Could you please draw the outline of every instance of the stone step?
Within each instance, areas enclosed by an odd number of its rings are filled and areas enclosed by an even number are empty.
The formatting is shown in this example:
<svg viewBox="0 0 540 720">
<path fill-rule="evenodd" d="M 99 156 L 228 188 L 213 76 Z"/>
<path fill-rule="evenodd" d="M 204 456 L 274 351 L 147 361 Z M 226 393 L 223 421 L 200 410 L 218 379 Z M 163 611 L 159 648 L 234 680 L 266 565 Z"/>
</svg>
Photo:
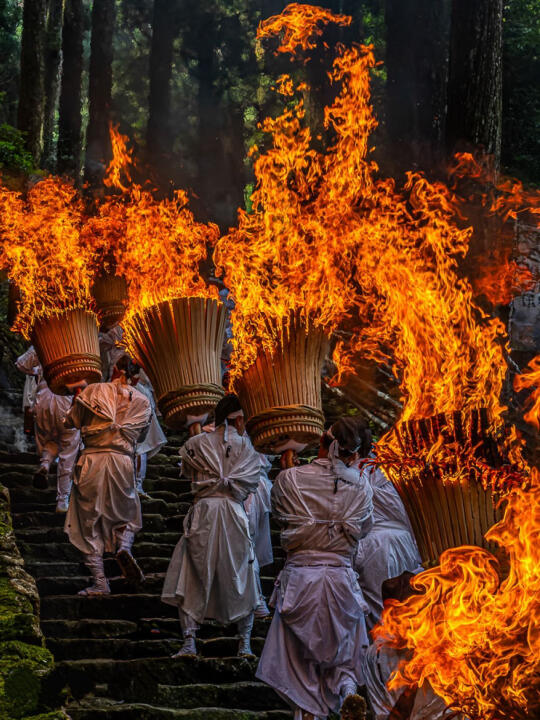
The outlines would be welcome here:
<svg viewBox="0 0 540 720">
<path fill-rule="evenodd" d="M 291 720 L 293 716 L 292 711 L 282 710 L 252 711 L 244 709 L 235 709 L 204 707 L 193 709 L 175 709 L 139 703 L 122 704 L 100 707 L 90 704 L 85 708 L 69 705 L 67 709 L 72 720 L 92 720 L 102 718 L 115 718 L 115 720 L 162 720 L 263 720 Z"/>
<path fill-rule="evenodd" d="M 42 577 L 37 580 L 37 585 L 40 596 L 44 597 L 60 595 L 74 595 L 84 588 L 88 587 L 90 580 L 90 574 L 79 575 L 60 577 Z M 142 586 L 141 590 L 148 594 L 160 594 L 162 589 L 165 573 L 150 573 L 145 576 L 145 581 Z M 108 577 L 111 592 L 115 594 L 128 594 L 139 590 L 121 576 Z"/>
<path fill-rule="evenodd" d="M 41 625 L 43 631 L 47 638 L 57 639 L 68 638 L 79 640 L 85 638 L 102 639 L 120 637 L 132 639 L 138 638 L 147 639 L 181 639 L 181 631 L 178 619 L 174 617 L 141 618 L 133 621 L 118 619 L 88 619 L 70 620 L 62 619 L 42 620 Z M 224 626 L 206 623 L 198 631 L 197 636 L 202 640 L 214 639 L 218 637 L 228 637 L 235 634 L 236 629 L 234 625 Z M 270 623 L 270 618 L 254 620 L 253 637 L 265 637 Z"/>
<path fill-rule="evenodd" d="M 63 528 L 66 516 L 62 513 L 57 513 L 52 510 L 27 512 L 23 513 L 17 512 L 12 513 L 13 526 L 16 531 L 33 530 L 41 528 L 51 529 L 52 528 Z M 157 513 L 144 512 L 144 516 L 143 526 L 146 531 L 152 531 L 153 533 L 164 532 L 171 529 L 182 528 L 183 519 L 188 511 L 190 507 L 188 503 L 177 503 L 179 512 L 166 517 Z"/>
<path fill-rule="evenodd" d="M 101 638 L 47 638 L 47 646 L 53 653 L 56 660 L 113 659 L 124 660 L 142 658 L 165 658 L 169 657 L 180 649 L 182 642 L 180 638 L 156 638 L 151 639 Z M 236 655 L 238 647 L 238 637 L 225 637 L 199 639 L 197 643 L 198 655 L 209 658 L 232 657 Z M 263 638 L 252 637 L 252 650 L 256 655 L 260 655 L 264 642 Z"/>
<path fill-rule="evenodd" d="M 177 617 L 177 611 L 175 607 L 162 603 L 159 594 L 147 594 L 143 592 L 136 594 L 122 594 L 93 597 L 86 597 L 75 595 L 49 596 L 42 599 L 41 606 L 41 618 L 45 620 L 62 618 L 63 619 L 75 620 L 81 618 L 137 620 L 143 617 Z"/>
<path fill-rule="evenodd" d="M 41 597 L 64 595 L 75 595 L 81 590 L 89 586 L 90 574 L 83 574 L 60 576 L 45 576 L 37 579 L 37 586 Z M 109 584 L 112 594 L 127 594 L 141 591 L 147 594 L 161 594 L 165 576 L 165 572 L 156 573 L 148 571 L 145 576 L 145 581 L 141 588 L 135 587 L 122 577 L 117 568 L 114 575 L 108 575 Z M 273 577 L 260 577 L 263 594 L 268 597 L 273 590 L 274 582 Z"/>
<path fill-rule="evenodd" d="M 159 685 L 182 685 L 203 683 L 218 684 L 253 681 L 258 659 L 240 658 L 236 656 L 215 658 L 195 657 L 174 659 L 169 657 L 158 657 L 123 660 L 103 659 L 91 659 L 59 661 L 50 677 L 50 691 L 56 688 L 59 692 L 67 683 L 74 698 L 80 699 L 89 693 L 98 694 L 127 702 L 154 702 Z"/>
<path fill-rule="evenodd" d="M 102 639 L 136 635 L 139 628 L 138 622 L 123 620 L 97 619 L 83 619 L 75 620 L 56 619 L 52 620 L 42 620 L 41 625 L 42 630 L 47 638 L 73 638 L 77 639 L 84 638 L 100 638 Z"/>
<path fill-rule="evenodd" d="M 215 685 L 202 683 L 189 685 L 159 685 L 155 702 L 166 707 L 187 709 L 200 707 L 205 704 L 225 708 L 230 707 L 248 709 L 254 711 L 268 710 L 270 708 L 280 708 L 287 709 L 287 705 L 281 699 L 271 688 L 264 684 L 256 681 L 245 681 L 247 682 L 230 683 Z"/>
<path fill-rule="evenodd" d="M 36 579 L 46 578 L 79 576 L 88 574 L 88 570 L 82 561 L 78 562 L 63 561 L 55 562 L 32 561 L 25 562 L 26 570 Z M 166 572 L 169 562 L 169 558 L 161 557 L 139 557 L 137 561 L 144 573 L 162 573 Z M 109 557 L 105 559 L 105 570 L 108 577 L 117 577 L 121 574 L 118 565 L 113 557 Z"/>
<path fill-rule="evenodd" d="M 41 560 L 48 561 L 56 560 L 59 561 L 81 561 L 81 554 L 79 550 L 69 543 L 66 536 L 65 542 L 46 542 L 26 543 L 17 538 L 17 543 L 21 552 L 27 562 L 34 563 Z M 158 557 L 170 560 L 176 544 L 146 542 L 137 539 L 134 546 L 134 553 L 138 559 L 144 557 Z"/>
<path fill-rule="evenodd" d="M 43 543 L 69 543 L 68 536 L 64 531 L 63 527 L 57 527 L 49 528 L 43 527 L 16 529 L 15 534 L 18 542 L 30 544 Z M 136 536 L 134 547 L 152 541 L 158 544 L 175 545 L 179 539 L 181 534 L 181 530 L 177 531 L 165 528 L 158 528 L 159 522 L 154 522 L 148 521 L 148 516 L 143 518 L 143 529 Z"/>
<path fill-rule="evenodd" d="M 14 502 L 17 512 L 13 514 L 14 527 L 28 527 L 40 524 L 47 524 L 51 526 L 57 526 L 63 523 L 63 515 L 55 512 L 56 494 L 54 490 L 45 502 L 41 502 L 40 498 L 25 502 Z M 184 502 L 167 502 L 158 498 L 147 499 L 141 498 L 141 506 L 143 514 L 156 515 L 162 516 L 166 520 L 172 516 L 185 515 L 188 511 L 191 503 L 189 498 Z"/>
<path fill-rule="evenodd" d="M 24 509 L 24 503 L 35 504 L 37 509 L 44 505 L 44 509 L 55 503 L 56 496 L 56 492 L 51 483 L 51 488 L 45 490 L 41 490 L 30 487 L 14 487 L 10 489 L 10 494 L 12 505 L 19 513 Z M 190 491 L 181 494 L 167 490 L 153 490 L 152 495 L 152 501 L 156 501 L 160 502 L 159 508 L 167 507 L 169 504 L 173 504 L 181 502 L 190 503 L 192 499 L 192 495 Z M 147 504 L 151 502 L 143 499 L 142 504 L 143 509 L 146 510 Z M 148 512 L 153 512 L 149 508 Z M 166 505 L 161 504 L 162 501 Z"/>
</svg>

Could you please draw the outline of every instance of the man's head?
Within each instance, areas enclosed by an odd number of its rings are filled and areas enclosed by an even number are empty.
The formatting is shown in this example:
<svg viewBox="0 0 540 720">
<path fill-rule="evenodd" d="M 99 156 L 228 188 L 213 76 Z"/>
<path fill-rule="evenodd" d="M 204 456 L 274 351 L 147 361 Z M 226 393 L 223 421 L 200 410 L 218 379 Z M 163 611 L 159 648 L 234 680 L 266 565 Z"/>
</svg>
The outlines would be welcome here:
<svg viewBox="0 0 540 720">
<path fill-rule="evenodd" d="M 140 366 L 133 362 L 131 358 L 125 353 L 116 363 L 113 369 L 112 380 L 119 379 L 126 383 L 130 383 L 132 385 L 136 385 L 139 379 L 140 370 Z"/>
<path fill-rule="evenodd" d="M 333 441 L 337 441 L 339 458 L 348 465 L 351 465 L 359 456 L 363 457 L 367 455 L 371 446 L 371 434 L 365 422 L 356 417 L 341 417 L 322 435 L 321 442 L 320 456 L 326 456 Z"/>
<path fill-rule="evenodd" d="M 244 434 L 245 428 L 244 414 L 237 395 L 231 393 L 226 395 L 220 400 L 215 409 L 215 423 L 216 429 L 227 420 L 229 424 L 233 424 L 240 436 Z"/>
</svg>

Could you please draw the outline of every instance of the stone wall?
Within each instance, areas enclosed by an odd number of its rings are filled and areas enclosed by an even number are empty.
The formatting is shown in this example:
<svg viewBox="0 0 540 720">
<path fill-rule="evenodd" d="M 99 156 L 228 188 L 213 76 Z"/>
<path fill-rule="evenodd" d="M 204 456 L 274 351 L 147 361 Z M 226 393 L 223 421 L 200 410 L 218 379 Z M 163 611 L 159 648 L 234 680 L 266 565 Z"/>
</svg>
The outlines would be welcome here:
<svg viewBox="0 0 540 720">
<path fill-rule="evenodd" d="M 9 496 L 7 489 L 0 485 L 0 720 L 8 720 L 20 718 L 38 720 L 59 720 L 67 717 L 64 713 L 50 708 L 42 693 L 43 681 L 52 670 L 54 661 L 52 654 L 45 647 L 39 624 L 39 598 L 35 581 L 24 569 L 23 562 L 15 541 L 11 522 Z"/>
</svg>

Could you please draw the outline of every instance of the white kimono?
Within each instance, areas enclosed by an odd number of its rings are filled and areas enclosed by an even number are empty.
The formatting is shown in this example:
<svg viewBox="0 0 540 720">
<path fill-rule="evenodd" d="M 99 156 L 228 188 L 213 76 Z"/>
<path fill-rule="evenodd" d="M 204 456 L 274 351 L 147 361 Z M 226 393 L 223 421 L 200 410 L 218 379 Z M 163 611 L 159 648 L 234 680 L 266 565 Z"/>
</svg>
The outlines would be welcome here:
<svg viewBox="0 0 540 720">
<path fill-rule="evenodd" d="M 268 472 L 272 465 L 264 454 L 259 454 L 261 463 L 260 478 L 256 493 L 251 493 L 243 504 L 248 516 L 250 533 L 254 543 L 256 559 L 260 568 L 273 563 L 273 554 L 270 523 L 272 484 L 268 477 Z"/>
<path fill-rule="evenodd" d="M 282 471 L 275 480 L 272 492 L 273 511 L 281 527 L 281 544 L 287 552 L 287 561 L 277 580 L 271 602 L 276 610 L 268 633 L 256 676 L 272 687 L 293 706 L 315 715 L 325 717 L 331 712 L 339 711 L 345 689 L 362 683 L 361 662 L 368 640 L 364 616 L 367 608 L 351 562 L 358 542 L 372 511 L 371 488 L 356 468 L 348 468 L 337 459 L 316 459 L 311 464 Z"/>
<path fill-rule="evenodd" d="M 153 390 L 149 380 L 145 377 L 140 379 L 136 386 L 137 389 L 146 396 L 150 403 L 151 409 L 151 416 L 150 425 L 146 436 L 142 442 L 137 444 L 136 452 L 138 457 L 137 478 L 142 482 L 146 476 L 147 460 L 155 455 L 167 441 L 165 434 L 157 418 L 155 410 L 155 402 Z"/>
<path fill-rule="evenodd" d="M 237 622 L 254 611 L 259 601 L 253 543 L 250 536 L 248 520 L 243 504 L 248 495 L 256 492 L 260 474 L 260 460 L 247 437 L 241 437 L 233 426 L 221 425 L 215 431 L 191 437 L 180 450 L 184 476 L 191 480 L 194 503 L 184 521 L 184 531 L 174 551 L 165 580 L 162 595 L 163 602 L 177 606 L 196 623 L 211 619 L 224 624 Z"/>
<path fill-rule="evenodd" d="M 373 491 L 373 526 L 366 536 L 360 540 L 354 562 L 365 599 L 369 607 L 367 622 L 369 629 L 379 622 L 383 607 L 382 598 L 382 583 L 389 578 L 396 577 L 407 571 L 415 573 L 422 571 L 421 560 L 408 517 L 400 497 L 393 485 L 380 470 L 372 466 L 367 466 L 362 472 L 364 477 L 369 481 Z"/>
<path fill-rule="evenodd" d="M 107 382 L 111 380 L 114 367 L 119 359 L 126 353 L 125 348 L 120 345 L 123 335 L 123 329 L 118 325 L 105 332 L 99 332 L 99 340 L 100 354 L 102 365 L 102 378 L 103 382 Z"/>
<path fill-rule="evenodd" d="M 26 373 L 28 378 L 32 378 L 34 388 L 25 388 L 25 397 L 23 401 L 31 405 L 34 416 L 35 426 L 35 437 L 37 449 L 40 456 L 40 464 L 48 469 L 57 457 L 58 458 L 57 481 L 57 499 L 67 499 L 70 493 L 73 470 L 78 454 L 80 443 L 80 432 L 76 429 L 67 429 L 64 425 L 64 419 L 70 411 L 73 399 L 69 396 L 60 396 L 53 393 L 49 388 L 43 376 L 42 366 L 32 345 L 16 362 L 18 369 Z"/>
<path fill-rule="evenodd" d="M 67 427 L 80 427 L 85 447 L 75 469 L 73 490 L 65 523 L 65 530 L 71 542 L 85 554 L 102 554 L 106 552 L 115 552 L 119 537 L 126 528 L 136 533 L 142 526 L 140 502 L 135 487 L 134 457 L 137 440 L 148 425 L 151 411 L 148 399 L 136 389 L 118 382 L 91 384 L 77 397 L 66 421 Z"/>
<path fill-rule="evenodd" d="M 378 641 L 370 646 L 364 658 L 363 667 L 364 677 L 369 700 L 373 711 L 374 720 L 387 720 L 389 714 L 403 692 L 403 688 L 389 691 L 386 684 L 399 664 L 406 656 L 405 651 L 397 650 Z M 417 690 L 409 720 L 442 720 L 447 716 L 446 712 L 447 708 L 444 702 L 433 690 L 429 684 L 425 683 L 422 687 Z"/>
</svg>

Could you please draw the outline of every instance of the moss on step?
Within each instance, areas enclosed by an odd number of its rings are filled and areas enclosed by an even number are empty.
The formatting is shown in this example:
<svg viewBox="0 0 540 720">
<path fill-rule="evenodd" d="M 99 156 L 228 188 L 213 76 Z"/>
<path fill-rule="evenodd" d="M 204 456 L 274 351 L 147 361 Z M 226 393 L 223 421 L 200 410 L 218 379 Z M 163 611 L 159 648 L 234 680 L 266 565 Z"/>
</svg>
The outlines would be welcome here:
<svg viewBox="0 0 540 720">
<path fill-rule="evenodd" d="M 8 491 L 0 484 L 0 720 L 8 720 L 20 718 L 36 720 L 60 720 L 67 717 L 62 711 L 42 712 L 49 709 L 41 706 L 42 681 L 51 671 L 54 664 L 53 656 L 44 646 L 44 641 L 39 625 L 39 597 L 34 580 L 24 569 L 23 562 L 16 544 L 12 528 Z"/>
</svg>

